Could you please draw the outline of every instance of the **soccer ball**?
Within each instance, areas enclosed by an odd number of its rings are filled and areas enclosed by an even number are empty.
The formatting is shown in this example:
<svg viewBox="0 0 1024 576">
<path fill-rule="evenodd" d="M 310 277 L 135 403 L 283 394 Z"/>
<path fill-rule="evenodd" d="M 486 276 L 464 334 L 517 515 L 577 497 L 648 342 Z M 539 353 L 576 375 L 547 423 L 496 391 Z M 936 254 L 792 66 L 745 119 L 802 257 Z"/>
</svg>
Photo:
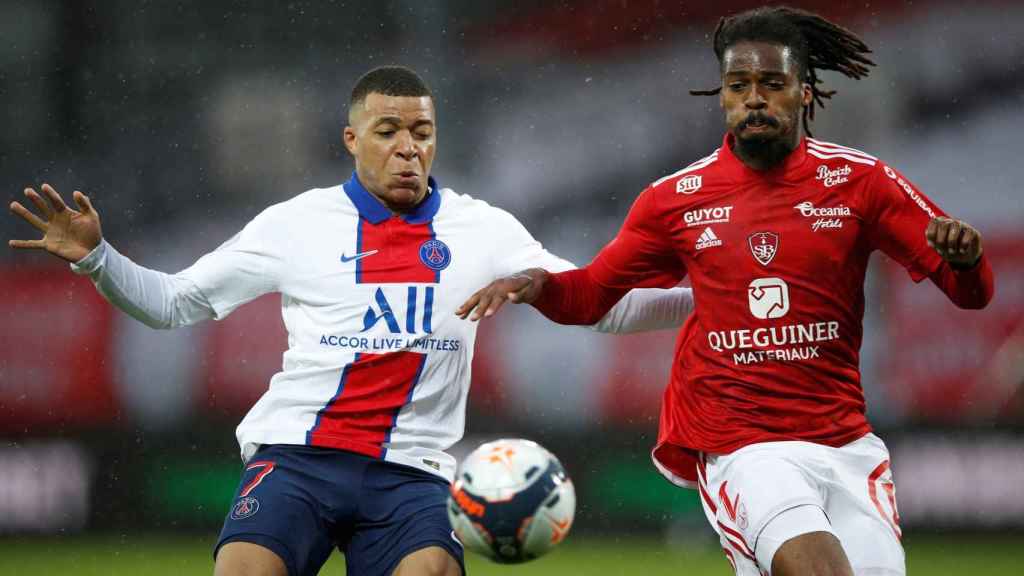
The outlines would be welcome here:
<svg viewBox="0 0 1024 576">
<path fill-rule="evenodd" d="M 565 538 L 573 522 L 575 510 L 575 490 L 558 459 L 537 443 L 521 439 L 501 439 L 481 445 L 468 456 L 462 465 L 452 486 L 448 506 L 448 514 L 455 533 L 467 549 L 487 557 L 499 563 L 520 563 L 536 558 L 546 553 Z"/>
</svg>

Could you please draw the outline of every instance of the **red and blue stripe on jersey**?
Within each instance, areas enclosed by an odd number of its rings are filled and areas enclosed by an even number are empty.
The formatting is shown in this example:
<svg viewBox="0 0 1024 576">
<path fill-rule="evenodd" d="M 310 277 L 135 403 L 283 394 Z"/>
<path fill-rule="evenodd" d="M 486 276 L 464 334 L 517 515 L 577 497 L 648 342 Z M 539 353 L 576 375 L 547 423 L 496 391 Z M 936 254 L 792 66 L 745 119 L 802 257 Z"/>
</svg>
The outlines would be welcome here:
<svg viewBox="0 0 1024 576">
<path fill-rule="evenodd" d="M 399 412 L 411 399 L 416 384 L 420 379 L 426 360 L 426 354 L 404 351 L 381 354 L 358 353 L 353 362 L 345 367 L 342 373 L 337 393 L 318 414 L 313 427 L 307 434 L 307 444 L 350 451 L 381 459 L 386 453 L 385 444 L 389 439 Z"/>
<path fill-rule="evenodd" d="M 426 362 L 426 354 L 406 351 L 379 354 L 358 353 L 342 373 L 337 392 L 318 413 L 314 424 L 307 434 L 307 444 L 350 451 L 382 459 L 400 410 L 410 402 Z M 367 190 L 354 174 L 344 186 L 344 191 L 359 211 L 357 230 L 356 254 L 365 255 L 356 261 L 355 284 L 439 283 L 441 271 L 427 266 L 420 256 L 420 248 L 426 242 L 436 239 L 431 223 L 440 206 L 439 188 L 433 178 L 429 179 L 430 190 L 426 198 L 409 214 L 395 215 Z M 433 287 L 426 287 L 423 329 L 430 332 Z M 415 332 L 415 309 L 411 307 L 407 312 L 406 327 L 409 332 Z M 409 286 L 409 301 L 415 304 L 417 287 Z"/>
</svg>

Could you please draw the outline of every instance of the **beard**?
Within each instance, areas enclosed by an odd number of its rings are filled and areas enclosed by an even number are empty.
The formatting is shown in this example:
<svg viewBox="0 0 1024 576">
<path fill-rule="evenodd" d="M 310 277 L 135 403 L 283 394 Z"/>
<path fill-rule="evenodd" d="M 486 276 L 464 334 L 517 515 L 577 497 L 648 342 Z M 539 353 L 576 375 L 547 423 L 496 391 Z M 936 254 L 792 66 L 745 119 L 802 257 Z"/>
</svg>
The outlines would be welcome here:
<svg viewBox="0 0 1024 576">
<path fill-rule="evenodd" d="M 770 167 L 779 164 L 792 152 L 793 148 L 786 135 L 764 136 L 759 135 L 749 138 L 736 138 L 735 145 L 740 156 L 756 160 L 761 166 Z"/>
<path fill-rule="evenodd" d="M 736 153 L 741 157 L 755 160 L 758 165 L 768 168 L 778 165 L 796 148 L 790 131 L 778 131 L 773 134 L 753 134 L 745 137 L 741 136 L 743 129 L 752 122 L 758 122 L 773 128 L 780 129 L 780 122 L 776 119 L 757 112 L 752 112 L 741 122 L 736 127 L 734 131 Z"/>
</svg>

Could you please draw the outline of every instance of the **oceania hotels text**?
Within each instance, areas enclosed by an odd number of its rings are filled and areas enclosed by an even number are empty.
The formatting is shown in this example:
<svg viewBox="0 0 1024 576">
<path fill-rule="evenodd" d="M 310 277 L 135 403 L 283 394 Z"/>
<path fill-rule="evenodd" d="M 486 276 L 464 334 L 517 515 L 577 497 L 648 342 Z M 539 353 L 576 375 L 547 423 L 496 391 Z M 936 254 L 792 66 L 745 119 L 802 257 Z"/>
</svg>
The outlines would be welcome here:
<svg viewBox="0 0 1024 576">
<path fill-rule="evenodd" d="M 839 323 L 835 321 L 824 321 L 812 323 L 722 331 L 712 331 L 707 334 L 709 347 L 718 352 L 732 352 L 734 364 L 747 364 L 763 362 L 767 360 L 785 361 L 806 360 L 820 357 L 820 347 L 812 344 L 831 341 L 839 339 Z"/>
</svg>

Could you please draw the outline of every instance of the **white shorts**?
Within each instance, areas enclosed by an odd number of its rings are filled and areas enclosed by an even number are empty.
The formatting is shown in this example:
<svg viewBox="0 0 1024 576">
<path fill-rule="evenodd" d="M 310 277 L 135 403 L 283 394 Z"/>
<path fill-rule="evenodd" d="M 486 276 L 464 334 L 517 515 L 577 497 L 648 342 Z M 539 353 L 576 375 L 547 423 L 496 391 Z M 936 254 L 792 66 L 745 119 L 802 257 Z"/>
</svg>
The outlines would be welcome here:
<svg viewBox="0 0 1024 576">
<path fill-rule="evenodd" d="M 839 448 L 799 441 L 769 442 L 750 445 L 727 455 L 703 454 L 698 467 L 698 487 L 705 512 L 738 576 L 760 576 L 770 574 L 773 555 L 785 541 L 802 534 L 819 531 L 830 532 L 838 538 L 857 575 L 887 576 L 904 575 L 906 571 L 888 451 L 881 439 L 871 433 Z"/>
</svg>

